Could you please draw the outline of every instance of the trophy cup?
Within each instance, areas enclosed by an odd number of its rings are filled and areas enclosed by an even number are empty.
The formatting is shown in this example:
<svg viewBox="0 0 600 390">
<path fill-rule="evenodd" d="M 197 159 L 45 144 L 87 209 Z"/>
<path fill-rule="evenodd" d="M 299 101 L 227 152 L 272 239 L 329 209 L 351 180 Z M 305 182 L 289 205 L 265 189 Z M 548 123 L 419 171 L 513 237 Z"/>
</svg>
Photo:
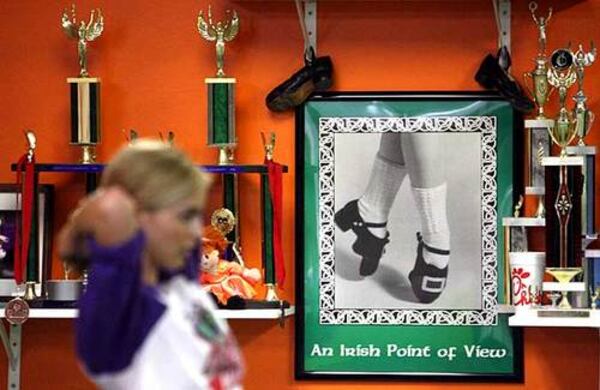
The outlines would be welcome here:
<svg viewBox="0 0 600 390">
<path fill-rule="evenodd" d="M 94 146 L 100 142 L 100 79 L 90 77 L 87 67 L 87 43 L 93 41 L 101 35 L 104 26 L 103 17 L 100 9 L 91 11 L 89 22 L 81 21 L 77 23 L 74 4 L 71 10 L 71 18 L 65 9 L 61 18 L 63 30 L 68 37 L 77 41 L 80 71 L 79 77 L 66 79 L 70 85 L 71 103 L 71 144 L 80 145 L 83 149 L 80 163 L 86 164 L 95 163 Z"/>
<path fill-rule="evenodd" d="M 226 77 L 223 69 L 224 59 L 225 42 L 231 42 L 236 36 L 239 30 L 239 19 L 236 12 L 227 11 L 227 19 L 224 23 L 220 21 L 214 24 L 212 19 L 211 6 L 208 10 L 208 21 L 205 20 L 203 11 L 199 12 L 197 27 L 201 36 L 208 41 L 216 41 L 216 54 L 217 72 L 215 77 L 205 79 L 208 95 L 208 146 L 219 148 L 218 165 L 232 164 L 233 160 L 233 150 L 236 146 L 235 127 L 234 87 L 237 79 Z"/>
<path fill-rule="evenodd" d="M 558 49 L 551 56 L 551 67 L 548 73 L 548 82 L 558 90 L 560 106 L 558 117 L 553 127 L 548 130 L 552 141 L 561 148 L 560 157 L 544 157 L 541 163 L 545 166 L 546 198 L 546 209 L 555 211 L 546 215 L 546 250 L 548 262 L 552 266 L 546 269 L 547 273 L 553 276 L 563 286 L 568 283 L 581 272 L 581 196 L 582 178 L 581 169 L 584 159 L 580 156 L 567 156 L 567 147 L 573 140 L 577 134 L 577 121 L 566 108 L 566 99 L 568 90 L 576 82 L 576 75 L 573 71 L 573 53 L 567 49 Z M 566 285 L 559 308 L 570 308 L 566 293 Z"/>
<path fill-rule="evenodd" d="M 595 229 L 595 209 L 594 205 L 595 189 L 595 165 L 596 147 L 585 145 L 584 138 L 589 132 L 594 119 L 594 114 L 589 109 L 586 104 L 587 98 L 584 93 L 583 88 L 584 71 L 586 67 L 591 66 L 595 60 L 596 53 L 596 49 L 592 41 L 590 52 L 585 52 L 581 44 L 573 56 L 576 73 L 578 89 L 577 93 L 574 95 L 575 107 L 572 114 L 576 121 L 576 131 L 579 138 L 578 145 L 568 147 L 567 151 L 569 155 L 583 156 L 584 160 L 583 173 L 584 171 L 584 191 L 582 201 L 582 234 L 585 238 L 585 245 L 597 237 Z"/>
<path fill-rule="evenodd" d="M 526 188 L 526 195 L 534 195 L 539 197 L 536 216 L 541 218 L 545 216 L 544 203 L 544 169 L 541 165 L 541 158 L 549 155 L 551 143 L 547 130 L 554 125 L 554 121 L 545 117 L 544 106 L 547 102 L 551 93 L 548 78 L 548 63 L 546 54 L 547 26 L 552 16 L 552 8 L 549 9 L 547 16 L 536 16 L 537 3 L 531 1 L 529 8 L 532 18 L 538 29 L 538 53 L 535 60 L 536 66 L 534 70 L 524 74 L 524 83 L 537 105 L 537 118 L 525 120 L 526 140 L 529 166 L 528 173 L 528 184 Z"/>
</svg>

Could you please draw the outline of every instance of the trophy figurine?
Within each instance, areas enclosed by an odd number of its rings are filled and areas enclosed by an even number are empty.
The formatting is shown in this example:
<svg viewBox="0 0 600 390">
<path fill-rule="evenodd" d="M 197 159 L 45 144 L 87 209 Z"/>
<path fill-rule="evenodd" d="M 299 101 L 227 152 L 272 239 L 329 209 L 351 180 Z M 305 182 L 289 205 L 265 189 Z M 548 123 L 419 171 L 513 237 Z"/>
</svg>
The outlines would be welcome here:
<svg viewBox="0 0 600 390">
<path fill-rule="evenodd" d="M 87 67 L 87 45 L 99 37 L 103 33 L 104 21 L 100 9 L 91 11 L 89 22 L 81 21 L 77 22 L 74 4 L 69 17 L 67 10 L 63 12 L 61 21 L 62 29 L 69 38 L 77 40 L 77 44 L 80 70 L 78 78 L 68 78 L 67 81 L 70 85 L 71 103 L 71 144 L 82 146 L 83 154 L 80 162 L 86 164 L 95 163 L 94 147 L 100 140 L 100 102 L 100 79 L 90 77 Z"/>
<path fill-rule="evenodd" d="M 534 195 L 538 197 L 538 207 L 535 215 L 542 219 L 545 215 L 544 198 L 545 170 L 541 163 L 541 158 L 548 156 L 550 151 L 551 141 L 548 132 L 554 125 L 554 120 L 546 118 L 544 108 L 552 92 L 548 79 L 548 62 L 546 53 L 547 27 L 552 15 L 552 7 L 548 11 L 547 16 L 537 16 L 535 11 L 539 8 L 536 2 L 531 2 L 528 7 L 538 32 L 538 52 L 535 59 L 536 69 L 524 74 L 524 83 L 537 106 L 537 117 L 525 120 L 528 169 L 528 179 L 525 191 L 526 195 Z"/>
<path fill-rule="evenodd" d="M 584 174 L 584 191 L 582 201 L 582 235 L 585 237 L 586 245 L 597 237 L 595 229 L 595 170 L 596 146 L 585 145 L 584 138 L 589 132 L 594 120 L 594 114 L 586 105 L 587 98 L 584 93 L 583 88 L 584 70 L 588 67 L 592 65 L 595 60 L 596 54 L 596 49 L 592 41 L 590 51 L 586 52 L 581 44 L 573 55 L 574 65 L 577 81 L 577 92 L 573 97 L 575 104 L 572 114 L 575 121 L 575 131 L 579 139 L 577 146 L 570 146 L 566 149 L 569 155 L 582 156 L 584 160 L 583 170 Z"/>
<path fill-rule="evenodd" d="M 236 12 L 227 11 L 227 21 L 213 23 L 211 9 L 209 5 L 206 21 L 203 11 L 200 11 L 197 22 L 197 27 L 201 36 L 208 41 L 216 43 L 216 56 L 217 72 L 215 77 L 205 79 L 208 95 L 208 146 L 219 148 L 218 165 L 232 164 L 233 160 L 233 150 L 236 146 L 235 125 L 234 87 L 237 79 L 225 77 L 224 67 L 224 60 L 225 42 L 231 42 L 239 32 L 239 19 Z"/>
<path fill-rule="evenodd" d="M 546 17 L 543 16 L 537 17 L 535 13 L 538 7 L 535 2 L 530 2 L 529 9 L 533 19 L 538 29 L 538 54 L 535 60 L 536 66 L 534 70 L 524 74 L 525 84 L 528 88 L 538 108 L 538 114 L 536 119 L 541 120 L 547 119 L 544 113 L 544 105 L 548 100 L 550 93 L 547 71 L 546 43 L 547 39 L 546 28 L 552 16 L 552 8 L 550 8 Z M 532 79 L 532 87 L 529 87 L 528 79 Z"/>
<path fill-rule="evenodd" d="M 589 132 L 592 123 L 594 119 L 594 115 L 587 107 L 586 102 L 587 98 L 583 91 L 583 86 L 584 72 L 585 68 L 591 66 L 595 60 L 596 53 L 596 49 L 593 42 L 591 44 L 591 51 L 585 52 L 582 45 L 579 45 L 579 49 L 574 53 L 574 64 L 576 71 L 576 75 L 578 87 L 578 91 L 573 98 L 576 103 L 575 109 L 573 114 L 576 119 L 577 127 L 577 136 L 580 138 L 578 144 L 585 147 L 584 138 Z"/>
</svg>

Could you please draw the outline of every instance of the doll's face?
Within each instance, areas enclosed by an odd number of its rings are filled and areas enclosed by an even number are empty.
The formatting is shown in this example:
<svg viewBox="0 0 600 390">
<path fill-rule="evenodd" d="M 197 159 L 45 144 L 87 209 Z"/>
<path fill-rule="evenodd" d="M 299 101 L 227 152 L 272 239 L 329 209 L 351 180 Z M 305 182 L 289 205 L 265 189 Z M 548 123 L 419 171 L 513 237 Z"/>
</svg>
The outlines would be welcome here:
<svg viewBox="0 0 600 390">
<path fill-rule="evenodd" d="M 218 250 L 214 249 L 207 253 L 203 253 L 201 261 L 201 268 L 203 272 L 213 273 L 216 270 L 219 259 L 219 254 Z"/>
</svg>

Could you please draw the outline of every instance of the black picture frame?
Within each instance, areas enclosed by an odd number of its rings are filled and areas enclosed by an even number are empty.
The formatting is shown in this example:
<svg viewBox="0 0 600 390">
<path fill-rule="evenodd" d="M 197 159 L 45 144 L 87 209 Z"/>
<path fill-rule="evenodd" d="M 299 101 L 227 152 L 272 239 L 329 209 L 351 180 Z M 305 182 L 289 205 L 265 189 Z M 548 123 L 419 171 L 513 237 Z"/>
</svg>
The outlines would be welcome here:
<svg viewBox="0 0 600 390">
<path fill-rule="evenodd" d="M 315 313 L 319 308 L 307 307 L 307 292 L 315 282 L 314 278 L 307 284 L 305 268 L 307 260 L 307 247 L 315 244 L 315 236 L 307 237 L 305 230 L 314 220 L 306 221 L 307 197 L 315 195 L 306 193 L 305 183 L 315 178 L 307 178 L 307 172 L 314 172 L 306 167 L 305 154 L 307 144 L 316 145 L 319 141 L 316 135 L 307 136 L 306 121 L 308 109 L 314 115 L 319 116 L 314 103 L 348 103 L 351 111 L 354 103 L 383 103 L 403 101 L 422 102 L 465 102 L 474 101 L 498 103 L 510 111 L 510 118 L 504 118 L 503 126 L 510 131 L 510 143 L 512 167 L 510 171 L 511 179 L 511 195 L 507 200 L 510 204 L 510 208 L 504 207 L 504 214 L 516 203 L 519 194 L 523 194 L 523 143 L 521 139 L 523 122 L 521 115 L 511 108 L 507 108 L 508 103 L 496 94 L 485 92 L 327 92 L 313 95 L 301 106 L 296 109 L 296 264 L 295 378 L 301 380 L 386 380 L 431 381 L 507 382 L 522 383 L 524 379 L 523 372 L 523 334 L 520 328 L 505 329 L 504 333 L 510 336 L 511 357 L 510 368 L 507 372 L 463 372 L 389 371 L 383 372 L 375 370 L 371 372 L 329 369 L 311 369 L 306 365 L 307 341 L 307 317 L 315 318 Z M 498 314 L 499 320 L 508 326 L 507 314 Z M 503 281 L 498 281 L 497 299 L 499 299 Z M 319 270 L 311 269 L 311 275 L 320 275 Z M 501 235 L 503 230 L 498 225 L 496 234 Z M 499 246 L 497 255 L 500 259 L 503 252 Z M 499 260 L 495 265 L 501 270 L 501 265 Z M 503 215 L 497 215 L 499 224 Z M 350 110 L 348 117 L 355 117 Z M 318 215 L 331 215 L 327 212 Z M 314 256 L 308 261 L 315 261 Z M 320 325 L 314 325 L 318 330 Z M 337 325 L 325 324 L 332 327 Z"/>
</svg>

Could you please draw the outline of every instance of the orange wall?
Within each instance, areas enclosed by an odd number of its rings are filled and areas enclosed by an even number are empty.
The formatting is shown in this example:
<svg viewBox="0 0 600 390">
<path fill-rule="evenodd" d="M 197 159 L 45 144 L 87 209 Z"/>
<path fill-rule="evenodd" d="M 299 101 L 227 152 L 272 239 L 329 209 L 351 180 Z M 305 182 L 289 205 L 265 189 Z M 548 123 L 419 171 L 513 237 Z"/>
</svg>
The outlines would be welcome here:
<svg viewBox="0 0 600 390">
<path fill-rule="evenodd" d="M 204 147 L 206 108 L 204 78 L 214 73 L 214 47 L 201 40 L 195 29 L 197 10 L 208 7 L 207 1 L 110 0 L 78 1 L 81 16 L 93 6 L 100 6 L 105 14 L 105 32 L 99 40 L 91 44 L 89 63 L 90 74 L 102 77 L 103 142 L 99 149 L 99 161 L 105 161 L 124 140 L 121 129 L 137 128 L 141 135 L 155 136 L 159 130 L 174 129 L 177 143 L 200 163 L 215 162 L 216 152 Z M 319 52 L 334 57 L 336 90 L 478 90 L 472 77 L 485 53 L 496 49 L 496 33 L 491 1 L 466 1 L 326 2 L 318 7 Z M 35 128 L 39 139 L 37 157 L 40 162 L 75 162 L 79 155 L 76 148 L 69 146 L 69 97 L 65 78 L 78 72 L 75 43 L 67 40 L 59 27 L 61 7 L 70 5 L 66 1 L 2 0 L 0 10 L 0 183 L 15 180 L 8 167 L 24 151 L 23 128 Z M 238 161 L 250 163 L 263 160 L 259 131 L 276 130 L 278 138 L 276 158 L 291 167 L 285 178 L 284 242 L 289 273 L 284 295 L 293 301 L 294 189 L 294 114 L 273 114 L 266 110 L 263 99 L 271 89 L 301 65 L 302 41 L 293 2 L 213 1 L 217 13 L 234 6 L 241 17 L 241 33 L 226 49 L 226 71 L 238 79 L 237 102 Z M 493 385 L 505 389 L 590 389 L 598 387 L 598 334 L 593 330 L 527 329 L 525 333 L 525 384 Z M 379 382 L 298 382 L 293 380 L 293 319 L 283 329 L 268 321 L 241 321 L 232 323 L 244 351 L 248 368 L 247 389 L 283 388 L 330 389 L 380 388 L 429 389 L 455 388 L 488 389 L 488 384 L 383 383 Z M 24 326 L 22 388 L 83 389 L 91 387 L 79 371 L 73 354 L 72 321 L 32 320 Z M 550 48 L 568 42 L 600 41 L 600 0 L 582 2 L 557 0 L 549 32 Z M 514 3 L 513 39 L 514 73 L 520 80 L 520 74 L 531 68 L 537 40 L 524 0 Z M 250 265 L 259 265 L 259 240 L 250 233 L 260 225 L 254 208 L 258 201 L 256 179 L 243 179 L 242 186 L 246 207 L 243 246 Z M 63 223 L 66 213 L 82 192 L 82 178 L 68 175 L 44 175 L 43 180 L 57 185 L 55 230 Z M 591 108 L 600 114 L 600 63 L 590 70 L 586 81 Z M 0 378 L 6 378 L 6 361 L 0 357 Z M 594 129 L 589 142 L 598 144 L 599 130 Z M 54 274 L 59 277 L 59 266 L 55 263 Z"/>
</svg>

